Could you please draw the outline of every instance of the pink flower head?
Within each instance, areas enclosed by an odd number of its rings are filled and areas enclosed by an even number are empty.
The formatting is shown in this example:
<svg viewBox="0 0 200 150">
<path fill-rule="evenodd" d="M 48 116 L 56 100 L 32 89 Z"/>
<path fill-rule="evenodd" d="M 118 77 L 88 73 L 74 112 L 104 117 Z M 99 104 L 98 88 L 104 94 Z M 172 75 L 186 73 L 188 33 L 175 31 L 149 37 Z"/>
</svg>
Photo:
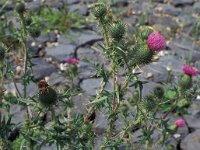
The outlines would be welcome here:
<svg viewBox="0 0 200 150">
<path fill-rule="evenodd" d="M 175 123 L 177 127 L 184 127 L 185 125 L 185 121 L 182 119 L 178 119 L 178 121 L 177 119 Z"/>
<path fill-rule="evenodd" d="M 165 49 L 166 45 L 166 41 L 164 37 L 160 34 L 156 32 L 152 32 L 148 37 L 147 42 L 148 47 L 153 51 L 160 51 L 164 49 Z"/>
<path fill-rule="evenodd" d="M 75 58 L 69 58 L 64 62 L 71 64 L 79 64 L 79 61 Z"/>
<path fill-rule="evenodd" d="M 182 69 L 183 73 L 187 74 L 191 76 L 196 76 L 198 73 L 198 69 L 196 67 L 192 67 L 187 65 L 183 65 Z"/>
</svg>

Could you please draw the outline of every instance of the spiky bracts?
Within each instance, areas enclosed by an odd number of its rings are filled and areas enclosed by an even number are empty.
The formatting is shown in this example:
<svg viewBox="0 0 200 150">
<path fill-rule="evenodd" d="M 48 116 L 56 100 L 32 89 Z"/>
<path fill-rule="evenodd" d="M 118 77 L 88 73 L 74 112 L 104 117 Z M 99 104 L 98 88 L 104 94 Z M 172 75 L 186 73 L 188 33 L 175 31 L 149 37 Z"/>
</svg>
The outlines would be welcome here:
<svg viewBox="0 0 200 150">
<path fill-rule="evenodd" d="M 98 6 L 94 7 L 93 12 L 93 14 L 96 18 L 101 19 L 107 14 L 107 7 L 103 4 L 99 4 Z"/>
<path fill-rule="evenodd" d="M 192 77 L 190 75 L 184 74 L 183 74 L 179 80 L 179 82 L 178 83 L 181 89 L 182 90 L 186 90 L 191 88 L 192 86 Z"/>
<path fill-rule="evenodd" d="M 25 10 L 25 4 L 22 2 L 17 2 L 15 8 L 16 12 L 20 14 L 22 14 Z"/>
<path fill-rule="evenodd" d="M 121 22 L 116 23 L 112 24 L 112 26 L 111 26 L 109 31 L 111 36 L 114 40 L 119 41 L 124 37 L 126 30 L 125 24 Z"/>
<path fill-rule="evenodd" d="M 57 102 L 57 94 L 55 90 L 49 86 L 45 80 L 41 80 L 41 82 L 40 80 L 38 84 L 39 94 L 39 101 L 42 106 L 42 107 L 46 107 L 47 108 L 53 105 Z"/>
<path fill-rule="evenodd" d="M 151 62 L 154 54 L 154 52 L 150 50 L 146 44 L 142 44 L 140 45 L 140 44 L 138 45 L 132 49 L 133 50 L 129 52 L 127 56 L 128 57 L 129 57 L 129 60 L 128 65 L 131 66 L 142 65 L 140 64 L 144 65 L 147 64 Z M 131 55 L 132 58 L 130 58 Z"/>
</svg>

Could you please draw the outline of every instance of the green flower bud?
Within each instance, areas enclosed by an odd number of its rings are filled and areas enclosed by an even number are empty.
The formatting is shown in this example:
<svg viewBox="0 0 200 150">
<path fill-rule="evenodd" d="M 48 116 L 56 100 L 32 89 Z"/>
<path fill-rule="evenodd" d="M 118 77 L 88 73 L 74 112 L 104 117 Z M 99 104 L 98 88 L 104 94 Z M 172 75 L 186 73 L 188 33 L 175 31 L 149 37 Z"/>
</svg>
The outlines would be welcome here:
<svg viewBox="0 0 200 150">
<path fill-rule="evenodd" d="M 143 45 L 137 46 L 137 48 L 133 49 L 133 52 L 128 52 L 130 53 L 129 55 L 128 53 L 128 57 L 130 56 L 134 56 L 131 58 L 128 59 L 130 59 L 128 63 L 129 66 L 131 66 L 143 64 L 147 64 L 151 62 L 153 57 L 154 52 L 148 48 L 149 47 L 145 44 Z M 132 53 L 134 54 L 130 54 Z"/>
<path fill-rule="evenodd" d="M 142 39 L 146 40 L 147 38 L 148 40 L 148 36 L 154 31 L 152 29 L 147 27 L 144 27 L 140 29 L 141 31 L 140 30 L 141 33 L 140 34 Z"/>
<path fill-rule="evenodd" d="M 42 107 L 46 107 L 47 108 L 53 105 L 57 102 L 57 94 L 55 90 L 50 87 L 49 86 L 46 82 L 47 81 L 41 80 L 38 85 L 39 91 L 39 101 L 42 106 Z"/>
<path fill-rule="evenodd" d="M 32 23 L 32 19 L 30 17 L 26 17 L 28 18 L 25 18 L 25 24 L 26 26 L 30 26 Z"/>
<path fill-rule="evenodd" d="M 29 33 L 30 31 L 30 36 L 34 38 L 35 38 L 39 37 L 41 32 L 40 31 L 40 30 L 36 28 L 34 28 L 30 29 Z"/>
<path fill-rule="evenodd" d="M 182 99 L 179 101 L 178 102 L 177 106 L 183 108 L 181 107 L 185 107 L 189 106 L 190 103 L 189 102 L 187 99 Z"/>
<path fill-rule="evenodd" d="M 155 99 L 156 98 L 152 95 L 147 95 L 144 99 L 145 108 L 149 111 L 153 111 L 151 110 L 155 109 L 156 104 Z"/>
<path fill-rule="evenodd" d="M 175 132 L 177 130 L 177 126 L 174 124 L 171 125 L 167 128 L 171 131 L 169 132 Z"/>
<path fill-rule="evenodd" d="M 116 23 L 112 25 L 110 29 L 110 33 L 111 37 L 118 41 L 122 39 L 125 33 L 126 29 L 124 24 L 120 22 L 121 23 Z"/>
<path fill-rule="evenodd" d="M 178 83 L 181 89 L 182 90 L 186 90 L 192 87 L 192 77 L 186 74 L 185 74 L 183 75 L 182 75 Z"/>
<path fill-rule="evenodd" d="M 22 2 L 17 2 L 16 6 L 15 7 L 16 12 L 19 12 L 17 13 L 22 14 L 25 10 L 25 4 Z"/>
<path fill-rule="evenodd" d="M 154 89 L 154 93 L 156 97 L 161 98 L 163 97 L 164 93 L 164 91 L 163 87 L 159 86 L 156 86 Z"/>
<path fill-rule="evenodd" d="M 94 16 L 97 18 L 102 18 L 106 15 L 107 11 L 107 9 L 105 5 L 103 4 L 99 4 L 101 5 L 96 6 L 93 11 Z"/>
</svg>

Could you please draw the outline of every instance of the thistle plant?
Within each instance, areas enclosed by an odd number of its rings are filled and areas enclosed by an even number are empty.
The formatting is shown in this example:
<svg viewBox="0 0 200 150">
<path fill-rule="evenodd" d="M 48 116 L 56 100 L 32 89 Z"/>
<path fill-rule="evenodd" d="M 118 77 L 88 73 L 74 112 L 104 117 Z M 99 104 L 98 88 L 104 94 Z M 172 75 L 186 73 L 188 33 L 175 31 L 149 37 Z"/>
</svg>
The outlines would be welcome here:
<svg viewBox="0 0 200 150">
<path fill-rule="evenodd" d="M 99 45 L 107 58 L 109 63 L 109 67 L 101 65 L 96 68 L 96 76 L 103 79 L 95 96 L 90 98 L 87 110 L 83 114 L 73 113 L 74 107 L 73 100 L 74 96 L 79 96 L 83 92 L 76 81 L 79 71 L 79 60 L 73 57 L 66 60 L 64 63 L 67 69 L 63 72 L 71 82 L 65 85 L 63 89 L 57 89 L 45 80 L 35 81 L 32 74 L 32 58 L 28 50 L 27 41 L 28 38 L 35 40 L 40 34 L 39 24 L 37 24 L 27 10 L 24 1 L 16 2 L 15 13 L 20 26 L 15 29 L 11 23 L 9 27 L 9 36 L 2 32 L 4 38 L 0 42 L 0 109 L 0 149 L 7 149 L 11 150 L 20 149 L 31 150 L 40 149 L 44 146 L 54 144 L 58 150 L 71 149 L 95 149 L 96 141 L 97 138 L 102 138 L 101 145 L 96 149 L 117 149 L 123 145 L 127 150 L 138 149 L 156 149 L 158 146 L 163 147 L 173 147 L 169 141 L 173 136 L 177 129 L 185 126 L 185 122 L 181 115 L 187 113 L 186 109 L 195 98 L 199 92 L 195 84 L 195 78 L 198 74 L 198 70 L 190 65 L 184 65 L 182 69 L 183 73 L 179 78 L 177 83 L 173 86 L 163 83 L 153 88 L 152 92 L 147 95 L 143 95 L 143 88 L 148 81 L 140 79 L 141 73 L 137 68 L 147 65 L 154 61 L 154 56 L 166 47 L 166 39 L 152 28 L 147 26 L 138 27 L 135 34 L 130 36 L 127 32 L 127 28 L 126 24 L 114 16 L 110 7 L 102 3 L 94 4 L 91 9 L 93 16 L 100 27 L 104 41 Z M 9 52 L 13 52 L 17 48 L 22 60 L 22 77 L 20 80 L 23 85 L 23 92 L 20 92 L 17 86 L 15 78 L 15 68 L 9 65 Z M 18 124 L 12 124 L 12 116 L 9 112 L 11 106 L 16 104 L 23 105 L 26 109 L 26 119 Z M 100 134 L 96 129 L 96 112 L 103 109 L 107 117 L 106 121 L 108 128 Z M 4 86 L 6 80 L 11 80 L 14 84 L 18 95 L 5 93 Z M 37 94 L 31 97 L 27 93 L 27 87 L 30 82 L 37 84 L 38 90 Z M 169 115 L 174 113 L 181 116 L 174 123 L 169 123 Z M 133 142 L 137 131 L 142 133 L 137 143 Z M 106 85 L 112 81 L 112 88 L 110 91 L 106 90 Z M 2 115 L 1 108 L 8 112 L 8 117 Z M 155 131 L 159 133 L 157 141 L 153 137 Z M 62 105 L 63 111 L 59 113 L 54 112 L 59 109 Z M 14 43 L 10 44 L 10 38 L 13 41 L 18 41 L 18 44 Z M 124 71 L 123 76 L 121 72 L 122 68 Z M 118 121 L 122 124 L 119 128 Z M 51 111 L 51 117 L 48 116 Z"/>
</svg>

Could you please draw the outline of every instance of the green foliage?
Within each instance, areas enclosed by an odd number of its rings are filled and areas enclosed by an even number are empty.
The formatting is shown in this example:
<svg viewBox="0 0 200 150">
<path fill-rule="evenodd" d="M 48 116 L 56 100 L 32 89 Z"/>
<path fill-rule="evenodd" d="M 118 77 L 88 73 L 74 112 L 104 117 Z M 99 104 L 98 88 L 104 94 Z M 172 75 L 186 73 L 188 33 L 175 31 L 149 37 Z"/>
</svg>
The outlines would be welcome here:
<svg viewBox="0 0 200 150">
<path fill-rule="evenodd" d="M 20 2 L 16 4 L 15 12 L 16 20 L 19 24 L 18 28 L 14 27 L 13 23 L 9 22 L 6 16 L 4 21 L 0 20 L 0 35 L 1 39 L 0 58 L 0 69 L 0 144 L 1 148 L 10 150 L 21 149 L 35 149 L 39 150 L 46 145 L 56 145 L 58 150 L 71 149 L 83 150 L 86 149 L 94 149 L 96 144 L 95 140 L 103 136 L 103 140 L 100 145 L 99 149 L 119 149 L 122 145 L 129 149 L 135 148 L 131 140 L 135 135 L 135 130 L 140 129 L 141 135 L 138 139 L 138 147 L 145 145 L 150 148 L 155 145 L 165 146 L 170 149 L 171 148 L 168 138 L 172 136 L 177 129 L 165 118 L 171 113 L 176 113 L 180 115 L 187 113 L 186 109 L 198 93 L 198 89 L 191 86 L 195 84 L 191 77 L 185 74 L 180 77 L 178 84 L 173 87 L 162 84 L 154 88 L 152 92 L 148 95 L 143 95 L 143 89 L 146 85 L 147 81 L 141 79 L 141 72 L 137 72 L 138 67 L 151 63 L 155 53 L 149 49 L 146 43 L 148 36 L 153 30 L 149 27 L 144 26 L 136 28 L 132 35 L 126 32 L 126 25 L 111 13 L 110 6 L 103 3 L 94 4 L 91 8 L 95 18 L 102 30 L 104 41 L 100 46 L 107 57 L 109 63 L 109 67 L 102 65 L 96 66 L 96 74 L 92 77 L 102 78 L 101 84 L 95 96 L 89 97 L 90 101 L 87 105 L 88 109 L 82 114 L 74 113 L 76 108 L 73 102 L 74 97 L 79 97 L 84 94 L 77 82 L 77 75 L 79 72 L 79 67 L 78 62 L 74 64 L 70 63 L 66 64 L 67 70 L 62 72 L 70 82 L 65 85 L 63 89 L 58 90 L 51 86 L 44 80 L 39 81 L 37 94 L 31 97 L 27 93 L 27 84 L 36 82 L 33 80 L 31 59 L 27 45 L 27 38 L 37 38 L 41 32 L 56 29 L 60 32 L 65 32 L 70 28 L 82 28 L 81 24 L 84 19 L 73 13 L 68 12 L 65 5 L 60 9 L 55 9 L 45 6 L 34 12 L 24 12 L 25 7 L 24 3 Z M 6 58 L 10 56 L 8 52 L 16 52 L 15 49 L 19 49 L 21 62 L 19 64 L 23 69 L 20 81 L 23 85 L 23 92 L 19 91 L 15 79 L 15 66 L 9 65 L 10 61 Z M 15 104 L 23 105 L 26 111 L 26 119 L 18 124 L 12 124 L 12 115 L 10 115 L 10 108 Z M 96 126 L 96 113 L 103 110 L 106 115 L 106 123 L 109 127 L 104 131 L 98 133 Z M 17 93 L 16 95 L 4 92 L 4 84 L 10 79 L 14 83 Z M 160 131 L 159 139 L 155 144 L 152 137 L 156 130 Z M 11 136 L 14 132 L 15 127 L 19 127 L 19 135 Z M 112 89 L 107 91 L 106 86 L 112 82 Z M 59 114 L 55 113 L 55 109 L 59 110 L 61 105 L 63 109 Z M 8 115 L 1 115 L 5 111 Z M 121 123 L 120 128 L 117 123 Z M 133 69 L 137 71 L 134 74 Z M 159 114 L 157 115 L 158 112 L 164 112 Z M 121 71 L 123 68 L 123 76 Z"/>
<path fill-rule="evenodd" d="M 192 77 L 186 74 L 185 74 L 183 75 L 182 75 L 179 81 L 179 85 L 182 91 L 184 91 L 192 87 Z"/>
<path fill-rule="evenodd" d="M 49 107 L 53 105 L 57 102 L 57 94 L 55 90 L 50 87 L 46 87 L 48 88 L 44 91 L 39 92 L 39 101 L 43 107 Z"/>
<path fill-rule="evenodd" d="M 196 40 L 199 40 L 200 38 L 200 29 L 199 31 L 200 27 L 200 17 L 198 17 L 195 23 L 192 27 L 191 34 Z"/>
<path fill-rule="evenodd" d="M 25 4 L 22 2 L 17 2 L 15 8 L 17 13 L 22 14 L 25 10 Z"/>
<path fill-rule="evenodd" d="M 97 6 L 93 9 L 93 13 L 95 17 L 100 19 L 104 18 L 107 13 L 107 9 L 105 5 L 103 4 L 101 4 Z"/>
<path fill-rule="evenodd" d="M 120 23 L 114 23 L 110 28 L 110 33 L 111 37 L 118 41 L 120 41 L 123 37 L 125 33 L 125 25 L 123 23 L 119 22 Z"/>
<path fill-rule="evenodd" d="M 64 4 L 62 9 L 56 10 L 50 7 L 46 6 L 41 7 L 39 10 L 30 13 L 33 18 L 33 21 L 37 24 L 41 24 L 41 26 L 39 27 L 41 31 L 45 31 L 46 32 L 52 30 L 57 30 L 61 32 L 65 33 L 71 28 L 77 28 L 79 29 L 84 27 L 83 25 L 86 20 L 85 19 L 85 18 L 79 15 L 75 12 L 69 12 L 68 13 L 66 4 Z"/>
</svg>

